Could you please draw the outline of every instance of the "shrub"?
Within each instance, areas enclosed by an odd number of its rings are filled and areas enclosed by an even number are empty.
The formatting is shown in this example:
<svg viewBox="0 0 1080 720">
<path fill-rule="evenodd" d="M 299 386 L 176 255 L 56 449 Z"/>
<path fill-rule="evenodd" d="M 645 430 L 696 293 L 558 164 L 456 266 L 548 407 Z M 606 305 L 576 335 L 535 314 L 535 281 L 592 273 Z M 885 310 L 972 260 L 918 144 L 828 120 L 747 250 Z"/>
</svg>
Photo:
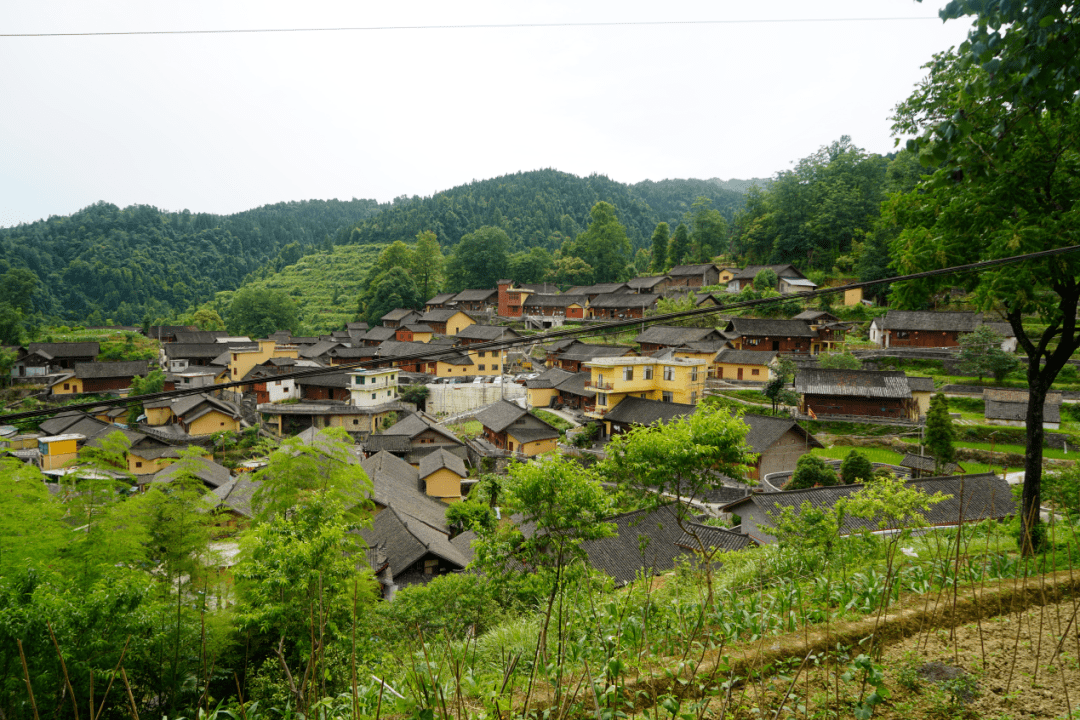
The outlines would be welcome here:
<svg viewBox="0 0 1080 720">
<path fill-rule="evenodd" d="M 799 489 L 810 488 L 818 485 L 829 486 L 837 484 L 837 477 L 832 468 L 819 457 L 809 454 L 805 454 L 798 460 L 795 472 L 786 489 Z"/>
<path fill-rule="evenodd" d="M 844 484 L 852 484 L 865 481 L 871 479 L 874 475 L 874 469 L 870 460 L 856 450 L 852 450 L 843 461 L 841 467 L 841 476 Z"/>
</svg>

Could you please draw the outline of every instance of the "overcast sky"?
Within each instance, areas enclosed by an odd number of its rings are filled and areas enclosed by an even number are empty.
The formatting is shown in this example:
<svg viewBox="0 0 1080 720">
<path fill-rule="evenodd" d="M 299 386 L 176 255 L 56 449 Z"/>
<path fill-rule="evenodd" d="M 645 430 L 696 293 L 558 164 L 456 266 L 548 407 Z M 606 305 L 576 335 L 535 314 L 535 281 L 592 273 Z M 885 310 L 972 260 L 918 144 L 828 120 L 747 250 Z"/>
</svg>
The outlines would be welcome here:
<svg viewBox="0 0 1080 720">
<path fill-rule="evenodd" d="M 0 37 L 0 227 L 73 212 L 100 199 L 123 206 L 141 202 L 165 209 L 228 213 L 283 200 L 427 195 L 476 179 L 547 167 L 582 175 L 597 172 L 626 183 L 647 179 L 768 177 L 844 134 L 870 152 L 891 152 L 889 113 L 920 78 L 931 54 L 963 41 L 967 25 L 935 18 L 945 0 L 821 0 L 817 2 L 578 1 L 486 2 L 191 1 L 167 3 L 53 1 L 0 3 L 0 33 L 46 33 L 662 21 L 683 24 L 576 27 L 360 30 L 331 32 L 63 37 Z M 774 21 L 770 22 L 685 23 L 686 21 Z"/>
</svg>

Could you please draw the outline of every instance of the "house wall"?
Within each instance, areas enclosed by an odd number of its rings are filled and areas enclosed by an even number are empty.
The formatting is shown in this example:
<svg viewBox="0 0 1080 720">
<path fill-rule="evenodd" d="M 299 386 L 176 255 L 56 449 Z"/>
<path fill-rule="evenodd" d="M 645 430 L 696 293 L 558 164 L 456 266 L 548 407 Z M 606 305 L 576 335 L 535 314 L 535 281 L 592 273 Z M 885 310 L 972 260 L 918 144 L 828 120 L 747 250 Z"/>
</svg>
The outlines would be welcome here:
<svg viewBox="0 0 1080 720">
<path fill-rule="evenodd" d="M 915 407 L 911 401 L 894 398 L 869 398 L 821 395 L 804 395 L 801 404 L 801 410 L 805 413 L 808 407 L 817 415 L 857 415 L 883 418 L 910 419 Z"/>
<path fill-rule="evenodd" d="M 153 426 L 165 425 L 172 421 L 173 415 L 171 408 L 167 407 L 143 409 L 147 417 L 146 424 Z"/>
<path fill-rule="evenodd" d="M 84 392 L 83 387 L 83 381 L 74 377 L 52 386 L 51 391 L 52 395 L 78 394 Z"/>
<path fill-rule="evenodd" d="M 41 466 L 42 470 L 54 470 L 63 468 L 76 459 L 77 453 L 73 450 L 70 452 L 58 452 L 41 455 Z M 65 443 L 52 443 L 52 445 L 62 445 Z M 75 441 L 71 441 L 73 445 Z"/>
<path fill-rule="evenodd" d="M 741 380 L 747 382 L 757 382 L 764 383 L 769 381 L 775 373 L 770 365 L 754 365 L 743 363 L 715 363 L 715 377 L 719 379 L 734 380 Z"/>
<path fill-rule="evenodd" d="M 229 370 L 228 375 L 234 381 L 241 379 L 256 366 L 264 363 L 272 358 L 287 358 L 298 359 L 298 348 L 292 347 L 278 346 L 274 340 L 259 341 L 259 350 L 250 352 L 230 352 Z M 223 344 L 223 353 L 227 348 Z"/>
<path fill-rule="evenodd" d="M 704 362 L 694 365 L 671 365 L 659 360 L 654 364 L 634 364 L 634 377 L 630 380 L 624 380 L 622 366 L 616 364 L 591 367 L 591 383 L 597 394 L 595 401 L 595 415 L 601 416 L 614 407 L 624 398 L 631 395 L 656 400 L 664 400 L 664 392 L 670 393 L 672 403 L 695 404 L 703 397 L 708 369 Z M 664 367 L 673 368 L 672 380 L 664 380 Z M 644 376 L 644 367 L 653 367 L 653 378 L 646 380 Z"/>
<path fill-rule="evenodd" d="M 377 432 L 383 418 L 387 417 L 392 411 L 387 411 L 368 415 L 330 415 L 327 422 L 322 426 L 337 427 L 342 428 L 350 432 Z"/>
<path fill-rule="evenodd" d="M 463 329 L 477 323 L 464 313 L 458 312 L 446 321 L 445 328 L 445 335 L 455 336 Z"/>
<path fill-rule="evenodd" d="M 925 416 L 928 414 L 932 393 L 928 392 L 916 392 L 912 391 L 912 396 L 918 407 L 918 413 L 920 417 Z"/>
<path fill-rule="evenodd" d="M 956 332 L 924 331 L 908 331 L 886 330 L 884 334 L 884 347 L 955 347 L 959 346 L 958 340 L 960 333 Z M 903 332 L 907 332 L 907 337 L 899 337 Z"/>
<path fill-rule="evenodd" d="M 523 454 L 530 457 L 557 450 L 557 438 L 522 443 L 508 433 L 509 440 L 513 445 L 512 450 Z"/>
<path fill-rule="evenodd" d="M 600 308 L 590 307 L 588 311 L 589 317 L 605 319 L 628 319 L 626 318 L 640 319 L 644 317 L 644 310 L 651 308 L 653 305 L 644 308 L 640 305 L 635 307 L 607 308 Z"/>
<path fill-rule="evenodd" d="M 799 433 L 789 430 L 761 454 L 755 470 L 750 476 L 754 479 L 760 479 L 762 476 L 777 472 L 791 471 L 795 470 L 798 459 L 809 452 L 807 439 Z"/>
<path fill-rule="evenodd" d="M 732 269 L 726 268 L 722 268 L 718 274 L 717 284 L 726 284 L 733 278 L 735 273 Z"/>
<path fill-rule="evenodd" d="M 195 420 L 187 426 L 187 432 L 192 436 L 208 435 L 216 432 L 225 431 L 234 431 L 239 430 L 240 426 L 238 420 L 218 411 L 212 411 Z"/>
<path fill-rule="evenodd" d="M 557 395 L 557 391 L 552 388 L 546 388 L 544 389 L 528 389 L 527 392 L 528 403 L 530 407 L 546 408 L 550 406 L 552 399 Z"/>
<path fill-rule="evenodd" d="M 860 304 L 864 298 L 864 292 L 862 287 L 858 288 L 846 290 L 844 294 L 844 306 L 852 306 Z"/>
<path fill-rule="evenodd" d="M 127 455 L 128 467 L 128 471 L 134 474 L 154 474 L 171 464 L 176 462 L 176 458 L 166 458 L 146 459 L 130 453 Z"/>
<path fill-rule="evenodd" d="M 736 349 L 763 351 L 768 351 L 809 354 L 811 349 L 811 338 L 796 338 L 761 336 L 743 336 L 732 342 Z"/>
<path fill-rule="evenodd" d="M 83 392 L 91 393 L 96 392 L 114 390 L 123 390 L 131 387 L 132 377 L 116 377 L 114 378 L 90 378 L 82 380 Z"/>
<path fill-rule="evenodd" d="M 426 494 L 449 504 L 459 501 L 461 497 L 461 477 L 447 468 L 442 468 L 424 479 Z"/>
<path fill-rule="evenodd" d="M 431 429 L 428 429 L 423 431 L 413 438 L 412 437 L 411 443 L 413 447 L 457 447 L 459 443 L 452 441 Z"/>
<path fill-rule="evenodd" d="M 300 395 L 302 399 L 315 400 L 333 400 L 346 401 L 350 400 L 351 395 L 349 390 L 345 388 L 327 387 L 304 385 L 300 385 Z"/>
<path fill-rule="evenodd" d="M 567 306 L 565 313 L 568 319 L 584 319 L 586 310 L 584 306 L 575 303 Z"/>
<path fill-rule="evenodd" d="M 471 351 L 467 353 L 473 364 L 471 374 L 482 376 L 498 376 L 503 374 L 505 366 L 505 353 L 498 350 L 488 350 L 484 351 Z"/>
<path fill-rule="evenodd" d="M 755 539 L 768 544 L 774 544 L 777 538 L 770 533 L 773 529 L 773 524 L 767 514 L 753 502 L 744 502 L 731 511 L 741 518 L 742 531 L 751 535 Z"/>
<path fill-rule="evenodd" d="M 784 294 L 799 294 L 809 292 L 816 289 L 812 287 L 803 285 L 794 285 L 787 282 L 785 278 L 778 278 L 779 293 Z"/>
</svg>

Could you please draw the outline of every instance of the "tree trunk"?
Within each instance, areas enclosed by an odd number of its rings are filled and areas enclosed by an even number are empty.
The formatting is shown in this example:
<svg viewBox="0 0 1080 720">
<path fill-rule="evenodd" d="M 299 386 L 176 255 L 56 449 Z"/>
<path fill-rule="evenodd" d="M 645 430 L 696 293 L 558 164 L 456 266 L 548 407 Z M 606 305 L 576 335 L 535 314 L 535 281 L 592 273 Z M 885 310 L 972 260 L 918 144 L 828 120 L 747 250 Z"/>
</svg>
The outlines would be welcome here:
<svg viewBox="0 0 1080 720">
<path fill-rule="evenodd" d="M 1046 396 L 1050 383 L 1045 380 L 1046 370 L 1040 371 L 1039 362 L 1035 359 L 1029 363 L 1028 371 L 1029 389 L 1029 397 L 1026 421 L 1026 445 L 1023 492 L 1020 511 L 1021 515 L 1021 547 L 1023 556 L 1029 556 L 1040 550 L 1038 527 L 1040 522 L 1041 484 L 1044 433 L 1043 422 L 1043 413 Z"/>
</svg>

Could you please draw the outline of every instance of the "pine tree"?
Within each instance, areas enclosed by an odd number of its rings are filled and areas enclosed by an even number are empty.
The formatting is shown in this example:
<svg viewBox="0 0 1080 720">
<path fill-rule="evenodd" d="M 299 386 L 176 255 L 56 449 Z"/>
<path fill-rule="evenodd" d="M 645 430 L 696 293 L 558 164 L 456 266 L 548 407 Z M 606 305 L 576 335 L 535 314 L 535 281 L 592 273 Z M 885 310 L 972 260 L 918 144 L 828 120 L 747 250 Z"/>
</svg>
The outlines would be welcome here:
<svg viewBox="0 0 1080 720">
<path fill-rule="evenodd" d="M 666 268 L 667 257 L 669 238 L 669 225 L 665 222 L 661 222 L 656 227 L 651 238 L 652 246 L 652 254 L 651 271 L 655 273 L 662 273 Z"/>
<path fill-rule="evenodd" d="M 949 411 L 947 398 L 943 394 L 939 393 L 932 397 L 926 421 L 925 432 L 925 444 L 935 460 L 935 474 L 940 475 L 948 464 L 955 461 L 955 451 L 953 446 L 954 430 L 951 417 Z"/>
<path fill-rule="evenodd" d="M 667 262 L 668 268 L 673 267 L 683 262 L 690 247 L 690 242 L 688 230 L 684 224 L 680 223 L 676 228 L 670 240 Z"/>
</svg>

